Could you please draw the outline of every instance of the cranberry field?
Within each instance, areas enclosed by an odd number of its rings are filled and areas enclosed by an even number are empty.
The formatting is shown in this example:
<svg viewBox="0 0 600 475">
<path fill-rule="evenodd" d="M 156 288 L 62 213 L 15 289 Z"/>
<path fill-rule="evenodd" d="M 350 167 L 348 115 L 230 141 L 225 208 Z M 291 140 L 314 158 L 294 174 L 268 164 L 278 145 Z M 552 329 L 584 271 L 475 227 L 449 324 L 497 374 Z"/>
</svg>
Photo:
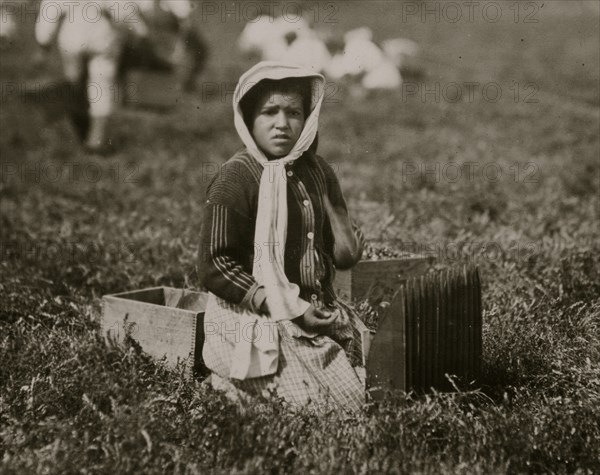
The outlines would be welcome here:
<svg viewBox="0 0 600 475">
<path fill-rule="evenodd" d="M 319 153 L 334 165 L 353 215 L 372 245 L 383 255 L 406 251 L 434 254 L 438 268 L 471 262 L 479 267 L 483 284 L 483 372 L 481 380 L 451 393 L 393 394 L 353 417 L 286 411 L 276 402 L 239 409 L 221 394 L 147 357 L 133 346 L 125 348 L 106 345 L 99 332 L 100 297 L 104 294 L 153 286 L 199 288 L 198 242 L 206 184 L 241 144 L 233 127 L 232 92 L 239 75 L 253 63 L 237 51 L 235 42 L 251 9 L 238 2 L 207 2 L 197 9 L 197 23 L 212 53 L 195 92 L 180 96 L 175 107 L 165 110 L 143 106 L 140 85 L 131 84 L 132 104 L 119 110 L 111 123 L 116 153 L 107 157 L 85 154 L 66 120 L 53 109 L 56 97 L 22 102 L 20 91 L 60 74 L 59 61 L 34 62 L 31 21 L 22 20 L 16 43 L 2 48 L 0 130 L 0 467 L 1 473 L 416 473 L 600 473 L 600 242 L 598 238 L 600 170 L 599 12 L 596 2 L 482 2 L 477 8 L 457 1 L 452 10 L 442 2 L 344 2 L 301 3 L 315 27 L 337 34 L 362 25 L 372 27 L 375 41 L 396 37 L 411 38 L 421 46 L 400 90 L 363 93 L 351 82 L 329 82 L 320 122 Z"/>
</svg>

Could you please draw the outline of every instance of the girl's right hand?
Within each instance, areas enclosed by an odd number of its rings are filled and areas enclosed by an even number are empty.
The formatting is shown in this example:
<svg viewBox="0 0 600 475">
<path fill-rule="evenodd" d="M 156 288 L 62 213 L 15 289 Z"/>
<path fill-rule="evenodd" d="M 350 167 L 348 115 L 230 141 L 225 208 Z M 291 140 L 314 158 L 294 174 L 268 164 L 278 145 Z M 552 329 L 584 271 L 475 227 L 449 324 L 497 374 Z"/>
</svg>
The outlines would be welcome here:
<svg viewBox="0 0 600 475">
<path fill-rule="evenodd" d="M 319 309 L 311 305 L 303 315 L 293 320 L 295 322 L 304 329 L 314 331 L 324 330 L 334 323 L 339 316 L 339 312 L 331 312 L 323 309 Z"/>
</svg>

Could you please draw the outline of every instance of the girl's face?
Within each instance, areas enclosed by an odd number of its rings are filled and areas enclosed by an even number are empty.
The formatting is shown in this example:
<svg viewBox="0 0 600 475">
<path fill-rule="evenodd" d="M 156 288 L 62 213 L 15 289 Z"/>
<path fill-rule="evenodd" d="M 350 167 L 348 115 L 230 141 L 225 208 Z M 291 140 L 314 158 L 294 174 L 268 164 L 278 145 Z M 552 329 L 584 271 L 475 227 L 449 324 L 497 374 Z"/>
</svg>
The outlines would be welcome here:
<svg viewBox="0 0 600 475">
<path fill-rule="evenodd" d="M 268 158 L 280 158 L 285 156 L 290 152 L 300 136 L 304 126 L 305 120 L 302 96 L 295 92 L 280 92 L 273 90 L 265 93 L 257 103 L 251 133 L 256 143 Z"/>
</svg>

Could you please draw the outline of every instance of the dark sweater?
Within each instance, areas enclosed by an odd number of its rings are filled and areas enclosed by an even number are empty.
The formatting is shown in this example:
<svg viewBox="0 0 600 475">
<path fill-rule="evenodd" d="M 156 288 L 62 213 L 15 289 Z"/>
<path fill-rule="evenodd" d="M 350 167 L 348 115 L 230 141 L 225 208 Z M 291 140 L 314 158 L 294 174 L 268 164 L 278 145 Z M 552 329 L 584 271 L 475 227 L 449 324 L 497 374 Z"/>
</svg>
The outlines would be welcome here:
<svg viewBox="0 0 600 475">
<path fill-rule="evenodd" d="M 252 275 L 253 257 L 269 251 L 266 243 L 254 243 L 254 237 L 260 179 L 263 167 L 244 149 L 236 154 L 224 164 L 208 185 L 201 237 L 200 254 L 203 285 L 212 293 L 230 302 L 243 305 L 254 310 L 251 300 L 259 287 Z M 332 168 L 318 155 L 308 151 L 283 171 L 283 166 L 270 168 L 272 173 L 286 173 L 288 214 L 287 240 L 285 246 L 285 272 L 289 281 L 300 286 L 300 297 L 308 301 L 333 302 L 336 298 L 332 285 L 335 269 L 333 254 L 334 239 L 323 203 L 323 195 L 327 195 L 333 207 L 343 209 L 347 214 L 347 207 L 337 178 Z M 364 239 L 358 228 L 353 225 L 356 239 L 362 244 Z"/>
</svg>

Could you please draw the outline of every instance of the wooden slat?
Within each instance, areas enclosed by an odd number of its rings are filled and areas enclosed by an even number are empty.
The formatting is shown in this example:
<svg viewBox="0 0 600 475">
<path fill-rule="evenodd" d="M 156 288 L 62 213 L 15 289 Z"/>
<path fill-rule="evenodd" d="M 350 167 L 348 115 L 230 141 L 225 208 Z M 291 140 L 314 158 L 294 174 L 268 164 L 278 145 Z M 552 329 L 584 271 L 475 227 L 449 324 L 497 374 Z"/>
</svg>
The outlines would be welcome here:
<svg viewBox="0 0 600 475">
<path fill-rule="evenodd" d="M 467 303 L 469 290 L 467 285 L 466 266 L 461 267 L 459 277 L 459 286 L 460 290 L 459 297 L 460 319 L 459 330 L 460 347 L 459 360 L 459 374 L 462 379 L 466 381 L 467 379 L 468 351 L 468 334 L 469 330 L 468 325 L 468 310 Z"/>
<path fill-rule="evenodd" d="M 447 326 L 447 293 L 446 295 L 447 278 L 446 273 L 440 272 L 439 276 L 440 282 L 440 299 L 439 303 L 440 309 L 439 317 L 440 345 L 439 351 L 440 355 L 439 363 L 438 382 L 437 387 L 441 389 L 444 388 L 446 382 L 445 379 L 444 374 L 446 370 L 447 362 L 447 343 L 448 339 Z"/>
<path fill-rule="evenodd" d="M 453 345 L 452 362 L 453 360 L 452 369 L 452 374 L 456 376 L 460 373 L 460 304 L 459 299 L 460 289 L 459 270 L 454 268 L 452 270 L 452 295 L 453 317 Z"/>
<path fill-rule="evenodd" d="M 392 389 L 407 390 L 406 327 L 406 292 L 405 288 L 400 288 L 381 320 L 377 332 L 373 338 L 367 361 L 367 386 L 371 391 L 373 398 L 381 397 L 381 391 L 374 389 L 381 387 Z"/>
<path fill-rule="evenodd" d="M 475 283 L 475 310 L 474 314 L 475 320 L 475 342 L 474 346 L 475 352 L 475 373 L 474 378 L 479 379 L 481 372 L 482 348 L 482 314 L 481 291 L 481 285 L 479 272 L 476 268 L 474 277 Z"/>
<path fill-rule="evenodd" d="M 461 345 L 462 316 L 461 293 L 462 295 L 461 275 L 460 268 L 455 268 L 453 277 L 454 283 L 454 297 L 455 319 L 455 328 L 454 326 L 455 334 L 454 339 L 455 343 L 454 364 L 454 373 L 457 377 L 461 375 L 461 354 L 462 350 Z"/>
<path fill-rule="evenodd" d="M 455 367 L 454 374 L 460 378 L 462 374 L 462 349 L 463 320 L 462 307 L 462 299 L 463 289 L 461 277 L 461 266 L 455 269 L 454 279 L 455 291 L 456 327 Z"/>
<path fill-rule="evenodd" d="M 425 357 L 424 380 L 424 389 L 429 390 L 432 385 L 432 371 L 434 362 L 433 355 L 434 350 L 433 341 L 433 306 L 430 279 L 426 277 L 422 279 L 423 285 L 423 298 L 426 311 L 424 312 L 425 318 L 425 323 L 424 327 L 425 331 L 424 347 L 426 358 Z"/>
<path fill-rule="evenodd" d="M 445 357 L 444 379 L 445 377 L 444 385 L 449 388 L 448 381 L 445 376 L 452 373 L 452 350 L 453 324 L 452 320 L 453 316 L 452 312 L 451 287 L 451 272 L 446 272 L 445 291 L 445 316 L 446 334 Z"/>
<path fill-rule="evenodd" d="M 447 272 L 440 272 L 440 364 L 438 376 L 439 379 L 438 386 L 441 390 L 446 387 L 447 382 L 445 378 L 445 374 L 448 370 L 449 362 L 449 336 L 448 313 L 448 277 Z"/>
<path fill-rule="evenodd" d="M 463 374 L 465 381 L 470 383 L 471 379 L 471 357 L 472 341 L 471 314 L 470 301 L 472 293 L 472 287 L 470 281 L 470 266 L 464 266 L 463 271 L 464 297 L 463 301 L 464 313 L 464 335 L 463 339 L 464 343 L 463 358 L 464 363 Z"/>
<path fill-rule="evenodd" d="M 441 293 L 441 289 L 439 285 L 439 278 L 436 276 L 432 276 L 431 281 L 433 292 L 433 298 L 434 306 L 433 310 L 434 326 L 434 333 L 433 337 L 434 345 L 434 355 L 433 353 L 434 362 L 432 370 L 432 386 L 437 388 L 439 379 L 440 368 L 441 350 L 440 325 L 440 315 Z"/>
<path fill-rule="evenodd" d="M 432 383 L 434 388 L 439 388 L 441 380 L 440 374 L 442 366 L 442 353 L 441 348 L 443 343 L 440 331 L 441 327 L 440 317 L 441 311 L 442 287 L 442 279 L 440 274 L 431 278 L 432 286 L 434 290 L 434 297 L 433 297 L 435 308 L 434 307 L 435 317 L 435 322 L 434 345 L 435 351 L 434 355 L 433 374 Z"/>
<path fill-rule="evenodd" d="M 401 287 L 404 291 L 404 309 L 405 331 L 405 335 L 404 339 L 405 345 L 405 350 L 404 354 L 405 360 L 405 370 L 407 391 L 412 385 L 413 345 L 411 338 L 413 327 L 411 316 L 411 283 L 409 280 L 405 286 Z"/>
<path fill-rule="evenodd" d="M 415 387 L 419 391 L 423 390 L 424 368 L 425 364 L 424 363 L 425 358 L 424 351 L 423 331 L 424 329 L 422 297 L 421 286 L 422 278 L 415 278 L 414 293 L 414 313 L 413 317 L 415 320 L 415 342 L 417 350 L 416 360 Z"/>
<path fill-rule="evenodd" d="M 416 371 L 415 369 L 417 358 L 417 347 L 415 344 L 415 338 L 416 328 L 414 316 L 414 282 L 412 279 L 407 283 L 406 290 L 406 302 L 405 306 L 406 314 L 406 323 L 407 327 L 406 336 L 406 342 L 407 346 L 406 350 L 407 368 L 407 386 L 410 388 L 414 387 L 415 383 L 415 375 Z"/>
<path fill-rule="evenodd" d="M 412 290 L 412 311 L 413 327 L 414 329 L 412 337 L 414 352 L 413 379 L 413 385 L 416 390 L 421 390 L 421 376 L 420 372 L 421 366 L 421 361 L 420 342 L 419 337 L 420 329 L 419 286 L 418 279 L 414 279 Z"/>
<path fill-rule="evenodd" d="M 428 302 L 426 292 L 425 276 L 421 276 L 418 280 L 419 290 L 419 313 L 420 329 L 419 333 L 420 363 L 420 381 L 421 390 L 424 391 L 427 389 L 428 381 L 428 376 L 427 374 L 429 362 L 429 349 L 427 340 L 428 324 Z"/>
<path fill-rule="evenodd" d="M 467 369 L 469 382 L 474 379 L 475 371 L 474 364 L 475 366 L 475 322 L 474 311 L 475 313 L 474 302 L 475 287 L 474 276 L 474 270 L 473 266 L 470 266 L 467 273 L 468 297 L 467 303 L 468 313 L 468 351 L 467 356 L 468 364 Z"/>
<path fill-rule="evenodd" d="M 449 271 L 449 312 L 450 334 L 449 365 L 448 374 L 452 376 L 455 374 L 456 370 L 456 330 L 456 283 L 454 268 Z"/>
<path fill-rule="evenodd" d="M 153 287 L 139 290 L 123 292 L 111 295 L 112 297 L 129 300 L 148 303 L 158 305 L 165 305 L 165 292 L 164 287 Z"/>
</svg>

